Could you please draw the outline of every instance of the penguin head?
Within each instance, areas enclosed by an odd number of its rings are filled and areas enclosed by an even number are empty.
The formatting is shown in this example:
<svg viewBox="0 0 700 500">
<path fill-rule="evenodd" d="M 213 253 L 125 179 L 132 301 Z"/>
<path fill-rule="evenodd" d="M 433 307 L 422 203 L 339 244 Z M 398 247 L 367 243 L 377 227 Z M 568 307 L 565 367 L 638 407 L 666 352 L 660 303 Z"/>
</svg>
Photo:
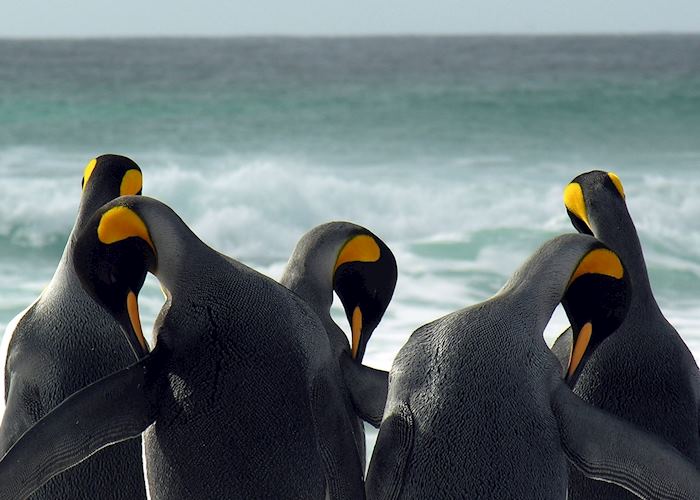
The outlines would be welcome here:
<svg viewBox="0 0 700 500">
<path fill-rule="evenodd" d="M 133 207 L 135 197 L 124 197 L 102 207 L 92 216 L 78 237 L 73 254 L 74 266 L 84 288 L 94 299 L 109 311 L 122 327 L 135 353 L 139 358 L 148 353 L 148 347 L 141 326 L 138 308 L 138 296 L 148 271 L 154 271 L 157 263 L 156 252 L 148 227 L 140 215 Z"/>
<path fill-rule="evenodd" d="M 369 231 L 363 228 L 345 240 L 334 263 L 333 286 L 343 306 L 351 326 L 352 338 L 351 353 L 354 360 L 361 361 L 364 355 L 367 343 L 374 330 L 378 325 L 392 298 L 397 279 L 397 264 L 394 256 L 384 242 Z"/>
<path fill-rule="evenodd" d="M 289 285 L 296 280 L 304 282 L 298 286 L 307 288 L 306 293 L 321 307 L 329 308 L 332 301 L 332 291 L 336 292 L 342 304 L 351 327 L 351 355 L 357 362 L 361 361 L 370 337 L 379 323 L 391 300 L 397 280 L 397 265 L 394 255 L 385 243 L 372 232 L 361 226 L 347 222 L 332 222 L 315 227 L 303 236 L 295 249 L 282 282 Z"/>
<path fill-rule="evenodd" d="M 561 302 L 570 321 L 573 335 L 572 350 L 565 379 L 568 384 L 573 387 L 587 360 L 601 343 L 618 329 L 625 317 L 629 306 L 630 284 L 627 272 L 618 255 L 601 243 L 597 241 L 593 248 L 582 257 L 570 278 Z"/>
<path fill-rule="evenodd" d="M 619 223 L 618 219 L 621 209 L 626 212 L 625 193 L 621 180 L 615 173 L 596 170 L 578 175 L 566 187 L 563 195 L 565 207 L 574 227 L 581 233 L 599 236 L 601 226 L 605 227 L 615 223 Z"/>
<path fill-rule="evenodd" d="M 105 154 L 90 160 L 84 170 L 82 180 L 82 192 L 80 212 L 88 216 L 104 204 L 120 196 L 131 195 L 140 195 L 142 191 L 142 172 L 138 165 L 131 159 L 121 155 Z"/>
</svg>

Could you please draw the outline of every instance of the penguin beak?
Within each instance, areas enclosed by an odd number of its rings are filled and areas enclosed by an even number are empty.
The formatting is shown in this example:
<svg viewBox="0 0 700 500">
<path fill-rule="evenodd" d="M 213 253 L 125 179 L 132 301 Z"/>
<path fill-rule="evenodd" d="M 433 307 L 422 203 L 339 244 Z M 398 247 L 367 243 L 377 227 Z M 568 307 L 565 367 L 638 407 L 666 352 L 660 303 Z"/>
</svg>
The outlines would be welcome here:
<svg viewBox="0 0 700 500">
<path fill-rule="evenodd" d="M 593 234 L 588 216 L 582 188 L 580 184 L 576 182 L 572 182 L 565 188 L 563 196 L 565 206 L 568 214 L 574 226 L 580 233 L 587 234 L 592 236 Z"/>
<path fill-rule="evenodd" d="M 126 301 L 126 308 L 129 319 L 127 331 L 129 332 L 128 337 L 133 351 L 139 359 L 148 354 L 149 348 L 144 336 L 140 320 L 137 295 L 133 291 L 129 290 Z"/>
<path fill-rule="evenodd" d="M 582 326 L 577 335 L 574 336 L 575 340 L 570 357 L 569 366 L 565 380 L 571 388 L 575 384 L 580 372 L 578 368 L 583 365 L 582 361 L 587 355 L 593 331 L 591 322 L 587 322 Z"/>
<path fill-rule="evenodd" d="M 355 359 L 357 358 L 361 337 L 362 339 L 362 312 L 359 306 L 356 306 L 353 311 L 351 322 L 352 342 L 351 348 L 352 352 L 352 358 Z"/>
<path fill-rule="evenodd" d="M 368 332 L 364 321 L 361 307 L 359 305 L 354 308 L 351 319 L 351 327 L 352 339 L 351 351 L 353 360 L 361 360 L 364 354 L 369 336 L 371 335 L 371 331 Z"/>
<path fill-rule="evenodd" d="M 353 301 L 344 306 L 346 310 L 346 315 L 350 323 L 351 329 L 351 352 L 353 360 L 360 362 L 364 356 L 367 344 L 377 326 L 381 320 L 387 304 L 383 304 L 377 301 L 376 297 L 372 296 L 365 289 L 363 295 L 353 308 Z"/>
</svg>

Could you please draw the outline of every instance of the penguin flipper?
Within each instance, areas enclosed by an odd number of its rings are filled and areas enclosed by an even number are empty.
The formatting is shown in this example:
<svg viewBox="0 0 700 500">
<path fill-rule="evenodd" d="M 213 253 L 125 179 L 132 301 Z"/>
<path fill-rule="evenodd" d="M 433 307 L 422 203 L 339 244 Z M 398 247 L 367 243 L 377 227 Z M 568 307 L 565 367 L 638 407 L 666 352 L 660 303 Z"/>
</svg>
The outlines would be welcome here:
<svg viewBox="0 0 700 500">
<path fill-rule="evenodd" d="M 27 410 L 27 400 L 29 396 L 27 392 L 33 392 L 14 380 L 10 383 L 5 410 L 0 427 L 0 458 L 4 455 L 24 432 L 34 424 L 36 418 L 33 419 Z M 37 400 L 31 402 L 37 406 L 41 403 Z"/>
<path fill-rule="evenodd" d="M 552 396 L 552 408 L 558 420 L 563 449 L 568 459 L 587 477 L 613 483 L 628 490 L 641 498 L 652 499 L 697 500 L 700 496 L 700 471 L 668 443 L 637 428 L 631 424 L 586 403 L 577 396 L 562 382 Z"/>
<path fill-rule="evenodd" d="M 89 385 L 72 395 L 28 429 L 14 444 L 0 461 L 0 499 L 23 499 L 56 475 L 76 465 L 104 447 L 139 435 L 154 421 L 156 412 L 151 400 L 153 375 L 152 358 L 149 354 L 138 362 L 125 369 L 116 372 Z"/>
<path fill-rule="evenodd" d="M 562 367 L 562 376 L 566 375 L 572 350 L 573 340 L 573 333 L 571 327 L 568 327 L 555 341 L 551 348 L 551 350 L 555 355 L 559 361 Z"/>
<path fill-rule="evenodd" d="M 412 448 L 414 436 L 414 425 L 412 413 L 408 404 L 403 402 L 396 405 L 382 423 L 368 471 L 366 485 L 367 497 L 372 500 L 390 500 L 399 499 L 404 481 L 405 470 Z"/>
<path fill-rule="evenodd" d="M 386 403 L 388 388 L 388 372 L 365 366 L 352 360 L 349 355 L 342 359 L 341 365 L 345 382 L 350 394 L 353 405 L 359 417 L 377 429 L 381 424 Z"/>
</svg>

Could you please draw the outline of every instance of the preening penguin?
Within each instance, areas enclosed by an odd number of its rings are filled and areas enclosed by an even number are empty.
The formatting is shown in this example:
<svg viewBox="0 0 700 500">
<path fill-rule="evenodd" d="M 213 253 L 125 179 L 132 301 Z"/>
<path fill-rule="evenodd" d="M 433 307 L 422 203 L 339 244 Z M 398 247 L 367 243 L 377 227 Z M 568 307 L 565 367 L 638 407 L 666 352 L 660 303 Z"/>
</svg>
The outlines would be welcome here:
<svg viewBox="0 0 700 500">
<path fill-rule="evenodd" d="M 646 498 L 700 499 L 700 476 L 697 470 L 669 445 L 580 400 L 562 381 L 558 361 L 547 347 L 541 335 L 557 304 L 561 301 L 573 326 L 574 351 L 567 368 L 567 378 L 575 382 L 594 349 L 619 326 L 627 309 L 629 292 L 627 274 L 618 256 L 592 237 L 583 235 L 565 235 L 547 242 L 521 267 L 499 293 L 487 301 L 443 317 L 416 330 L 398 354 L 392 366 L 386 410 L 368 472 L 367 493 L 369 499 L 425 498 L 534 499 L 564 499 L 567 491 L 567 460 L 593 478 L 614 482 Z"/>
<path fill-rule="evenodd" d="M 90 161 L 84 171 L 80 205 L 76 221 L 54 276 L 39 298 L 10 324 L 3 339 L 2 355 L 5 410 L 0 428 L 0 457 L 30 427 L 74 392 L 117 370 L 127 367 L 136 360 L 127 342 L 119 334 L 119 324 L 83 290 L 74 269 L 73 254 L 77 236 L 95 210 L 105 203 L 119 196 L 140 194 L 142 189 L 142 171 L 131 159 L 116 155 L 102 155 Z M 51 481 L 35 493 L 33 499 L 81 498 L 130 499 L 145 498 L 145 486 L 143 478 L 141 440 L 137 438 L 101 452 L 79 466 Z"/>
<path fill-rule="evenodd" d="M 365 459 L 365 443 L 362 419 L 379 428 L 385 405 L 389 373 L 361 365 L 368 340 L 379 323 L 393 295 L 397 278 L 397 266 L 392 252 L 381 239 L 363 227 L 347 222 L 331 222 L 316 227 L 304 235 L 297 244 L 280 282 L 305 300 L 320 318 L 327 332 L 336 364 L 334 368 L 334 381 L 341 389 L 345 399 L 345 407 L 352 422 L 358 456 L 364 465 Z M 341 300 L 351 327 L 352 346 L 348 342 L 346 335 L 330 316 L 334 289 Z"/>
<path fill-rule="evenodd" d="M 360 460 L 343 461 L 339 450 L 353 445 L 351 427 L 342 406 L 342 395 L 326 376 L 332 359 L 328 338 L 319 319 L 299 297 L 272 280 L 204 245 L 172 210 L 156 200 L 143 197 L 123 197 L 101 208 L 87 225 L 76 245 L 75 258 L 83 284 L 118 321 L 142 361 L 77 393 L 25 434 L 0 464 L 0 495 L 23 493 L 101 447 L 139 433 L 153 422 L 144 436 L 149 493 L 152 499 L 233 498 L 274 498 L 285 499 L 364 498 Z M 137 296 L 148 270 L 157 276 L 168 298 L 155 325 L 156 346 L 148 354 L 138 315 Z M 333 441 L 318 433 L 317 427 L 332 428 Z"/>
<path fill-rule="evenodd" d="M 574 392 L 588 402 L 667 440 L 700 468 L 700 434 L 699 430 L 700 388 L 700 374 L 692 355 L 676 331 L 663 315 L 653 296 L 639 239 L 626 205 L 624 189 L 618 175 L 599 171 L 593 171 L 577 176 L 565 189 L 564 200 L 568 215 L 579 232 L 593 235 L 616 252 L 625 263 L 632 286 L 629 312 L 616 333 L 595 351 L 573 387 Z M 613 499 L 632 498 L 628 493 L 614 486 L 590 481 L 573 470 L 569 496 L 573 499 Z M 571 350 L 571 343 L 564 333 L 552 348 L 565 363 Z"/>
</svg>

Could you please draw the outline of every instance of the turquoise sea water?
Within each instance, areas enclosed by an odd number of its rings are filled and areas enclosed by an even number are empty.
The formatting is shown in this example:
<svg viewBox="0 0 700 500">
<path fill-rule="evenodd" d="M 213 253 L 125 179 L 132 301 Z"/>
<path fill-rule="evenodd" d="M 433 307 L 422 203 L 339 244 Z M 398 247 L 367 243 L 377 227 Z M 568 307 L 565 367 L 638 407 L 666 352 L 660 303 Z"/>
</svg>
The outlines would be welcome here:
<svg viewBox="0 0 700 500">
<path fill-rule="evenodd" d="M 677 37 L 587 37 L 283 39 L 0 41 L 0 329 L 36 298 L 53 273 L 77 209 L 83 165 L 96 154 L 111 152 L 129 155 L 143 167 L 144 193 L 165 200 L 209 245 L 277 278 L 298 237 L 316 224 L 340 218 L 363 224 L 381 236 L 397 255 L 400 276 L 394 301 L 367 348 L 366 363 L 388 369 L 393 357 L 413 329 L 441 315 L 489 297 L 542 241 L 572 230 L 561 201 L 562 188 L 578 173 L 597 168 L 619 173 L 645 249 L 654 290 L 664 311 L 700 360 L 700 36 Z M 140 298 L 145 325 L 148 329 L 163 301 L 153 278 Z M 557 312 L 547 333 L 549 339 L 565 327 L 565 318 Z"/>
</svg>

